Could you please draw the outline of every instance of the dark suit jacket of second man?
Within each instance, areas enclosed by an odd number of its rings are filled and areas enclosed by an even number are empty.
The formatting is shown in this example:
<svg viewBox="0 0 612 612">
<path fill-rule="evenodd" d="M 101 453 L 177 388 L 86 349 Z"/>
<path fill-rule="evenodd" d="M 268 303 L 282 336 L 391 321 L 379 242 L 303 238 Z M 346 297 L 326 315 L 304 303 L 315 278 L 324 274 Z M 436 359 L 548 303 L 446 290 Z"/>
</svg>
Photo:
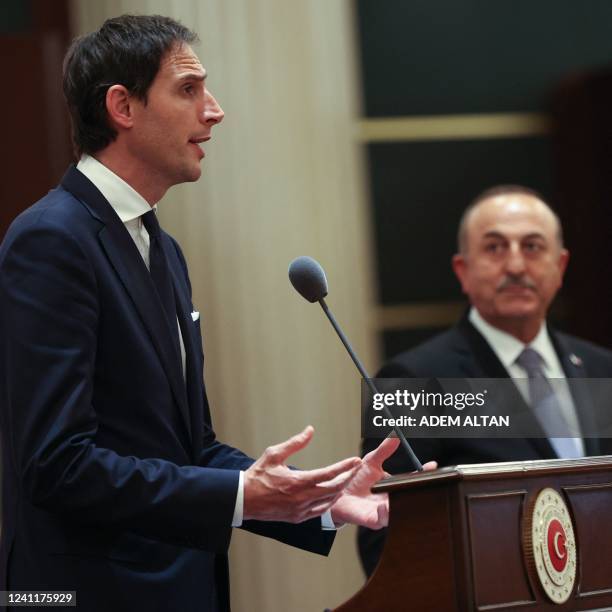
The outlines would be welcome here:
<svg viewBox="0 0 612 612">
<path fill-rule="evenodd" d="M 376 376 L 382 378 L 508 378 L 508 373 L 486 340 L 472 324 L 466 314 L 457 325 L 420 345 L 391 359 Z M 557 458 L 549 440 L 543 438 L 484 439 L 480 438 L 450 439 L 411 439 L 410 443 L 421 461 L 436 460 L 441 467 L 462 464 L 549 459 Z M 612 378 L 612 352 L 587 341 L 556 331 L 549 326 L 549 334 L 567 378 Z M 382 551 L 386 530 L 375 531 L 359 528 L 358 544 L 362 563 L 368 575 L 374 570 Z M 414 469 L 402 447 L 383 465 L 389 473 L 401 473 Z M 612 453 L 612 439 L 584 439 L 586 455 L 593 456 Z M 589 419 L 588 406 L 578 398 L 574 398 L 579 420 Z M 367 453 L 376 446 L 378 440 L 366 439 L 363 452 Z"/>
</svg>

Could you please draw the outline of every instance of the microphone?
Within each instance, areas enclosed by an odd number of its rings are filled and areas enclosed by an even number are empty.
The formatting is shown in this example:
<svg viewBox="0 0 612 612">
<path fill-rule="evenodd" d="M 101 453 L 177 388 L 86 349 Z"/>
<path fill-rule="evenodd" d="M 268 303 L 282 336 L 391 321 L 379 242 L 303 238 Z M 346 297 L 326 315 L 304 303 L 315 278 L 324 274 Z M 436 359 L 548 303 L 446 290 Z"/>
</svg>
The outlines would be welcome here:
<svg viewBox="0 0 612 612">
<path fill-rule="evenodd" d="M 312 303 L 319 302 L 322 308 L 363 378 L 373 394 L 379 393 L 363 366 L 326 303 L 324 299 L 328 294 L 328 284 L 324 270 L 316 260 L 307 256 L 302 256 L 293 260 L 289 266 L 289 280 L 297 292 L 308 301 Z M 398 425 L 393 428 L 401 443 L 417 470 L 422 471 L 423 467 Z M 394 418 L 387 406 L 383 406 L 383 411 L 388 418 Z"/>
<path fill-rule="evenodd" d="M 302 256 L 293 260 L 290 265 L 288 273 L 290 281 L 297 292 L 308 301 L 312 303 L 322 300 L 328 295 L 328 288 L 327 279 L 324 270 L 316 260 L 307 256 Z"/>
</svg>

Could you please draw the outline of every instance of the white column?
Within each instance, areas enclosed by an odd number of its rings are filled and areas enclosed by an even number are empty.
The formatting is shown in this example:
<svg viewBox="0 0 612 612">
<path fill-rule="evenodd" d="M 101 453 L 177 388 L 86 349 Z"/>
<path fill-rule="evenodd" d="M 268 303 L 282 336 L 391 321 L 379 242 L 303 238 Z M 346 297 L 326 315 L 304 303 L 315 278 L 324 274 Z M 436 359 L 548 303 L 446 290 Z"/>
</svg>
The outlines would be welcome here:
<svg viewBox="0 0 612 612">
<path fill-rule="evenodd" d="M 215 128 L 206 149 L 203 176 L 198 183 L 172 188 L 159 207 L 163 226 L 180 241 L 189 263 L 196 307 L 201 312 L 206 354 L 206 380 L 218 437 L 254 455 L 312 423 L 317 430 L 311 447 L 293 460 L 300 467 L 316 467 L 358 452 L 360 432 L 359 376 L 317 305 L 310 305 L 293 291 L 287 278 L 287 266 L 295 256 L 308 254 L 322 261 L 331 284 L 328 302 L 368 367 L 375 365 L 376 349 L 371 319 L 372 293 L 371 253 L 362 161 L 353 131 L 358 113 L 352 2 L 342 1 L 230 0 L 136 1 L 74 0 L 77 31 L 96 29 L 105 17 L 125 12 L 159 13 L 175 17 L 199 33 L 202 42 L 196 49 L 209 74 L 208 85 L 226 112 L 225 122 Z M 357 558 L 354 528 L 340 531 L 329 560 L 236 530 L 230 553 L 233 608 L 237 610 L 320 610 L 337 605 L 359 588 L 363 581 Z"/>
</svg>

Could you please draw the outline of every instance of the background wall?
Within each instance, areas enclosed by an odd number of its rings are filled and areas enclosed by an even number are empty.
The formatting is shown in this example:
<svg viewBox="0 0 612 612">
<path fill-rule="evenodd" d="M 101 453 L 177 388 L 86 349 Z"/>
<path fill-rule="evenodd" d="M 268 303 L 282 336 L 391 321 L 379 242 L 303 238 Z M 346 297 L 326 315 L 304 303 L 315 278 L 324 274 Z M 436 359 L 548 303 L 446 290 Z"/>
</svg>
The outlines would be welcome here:
<svg viewBox="0 0 612 612">
<path fill-rule="evenodd" d="M 4 0 L 0 5 L 0 73 L 3 79 L 3 94 L 0 98 L 0 110 L 3 121 L 2 142 L 0 149 L 0 165 L 2 176 L 0 183 L 0 240 L 14 217 L 59 181 L 71 157 L 68 116 L 64 108 L 61 90 L 61 71 L 62 59 L 69 40 L 68 0 L 57 0 L 51 3 L 43 0 Z"/>
<path fill-rule="evenodd" d="M 552 318 L 566 329 L 612 347 L 612 324 L 603 325 L 601 307 L 612 307 L 612 286 L 595 271 L 609 259 L 609 226 L 598 232 L 610 206 L 610 149 L 603 145 L 611 130 L 604 127 L 612 100 L 612 37 L 612 4 L 606 0 L 577 3 L 570 0 L 519 0 L 495 2 L 484 0 L 387 0 L 383 2 L 356 0 L 361 61 L 364 113 L 358 132 L 367 149 L 380 302 L 376 319 L 387 355 L 395 354 L 455 322 L 466 305 L 449 263 L 456 246 L 456 229 L 462 210 L 477 193 L 495 184 L 520 183 L 542 192 L 559 211 L 572 257 L 566 286 L 555 306 Z M 559 89 L 571 80 L 573 103 L 569 105 Z M 591 73 L 598 72 L 598 86 L 591 86 Z M 585 170 L 573 181 L 578 166 Z"/>
</svg>

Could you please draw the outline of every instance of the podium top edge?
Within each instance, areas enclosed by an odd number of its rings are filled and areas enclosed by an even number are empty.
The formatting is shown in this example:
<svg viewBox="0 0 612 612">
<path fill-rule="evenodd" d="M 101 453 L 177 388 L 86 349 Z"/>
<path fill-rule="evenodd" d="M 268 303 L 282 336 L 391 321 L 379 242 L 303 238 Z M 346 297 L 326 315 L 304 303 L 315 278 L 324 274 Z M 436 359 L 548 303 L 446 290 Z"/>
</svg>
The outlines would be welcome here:
<svg viewBox="0 0 612 612">
<path fill-rule="evenodd" d="M 472 464 L 466 464 L 446 467 L 431 471 L 399 474 L 379 482 L 372 488 L 372 492 L 386 492 L 400 487 L 413 486 L 417 487 L 438 484 L 454 480 L 462 480 L 502 478 L 516 478 L 547 473 L 566 473 L 586 471 L 612 471 L 612 455 L 607 456 L 589 457 L 577 459 L 560 459 Z"/>
</svg>

